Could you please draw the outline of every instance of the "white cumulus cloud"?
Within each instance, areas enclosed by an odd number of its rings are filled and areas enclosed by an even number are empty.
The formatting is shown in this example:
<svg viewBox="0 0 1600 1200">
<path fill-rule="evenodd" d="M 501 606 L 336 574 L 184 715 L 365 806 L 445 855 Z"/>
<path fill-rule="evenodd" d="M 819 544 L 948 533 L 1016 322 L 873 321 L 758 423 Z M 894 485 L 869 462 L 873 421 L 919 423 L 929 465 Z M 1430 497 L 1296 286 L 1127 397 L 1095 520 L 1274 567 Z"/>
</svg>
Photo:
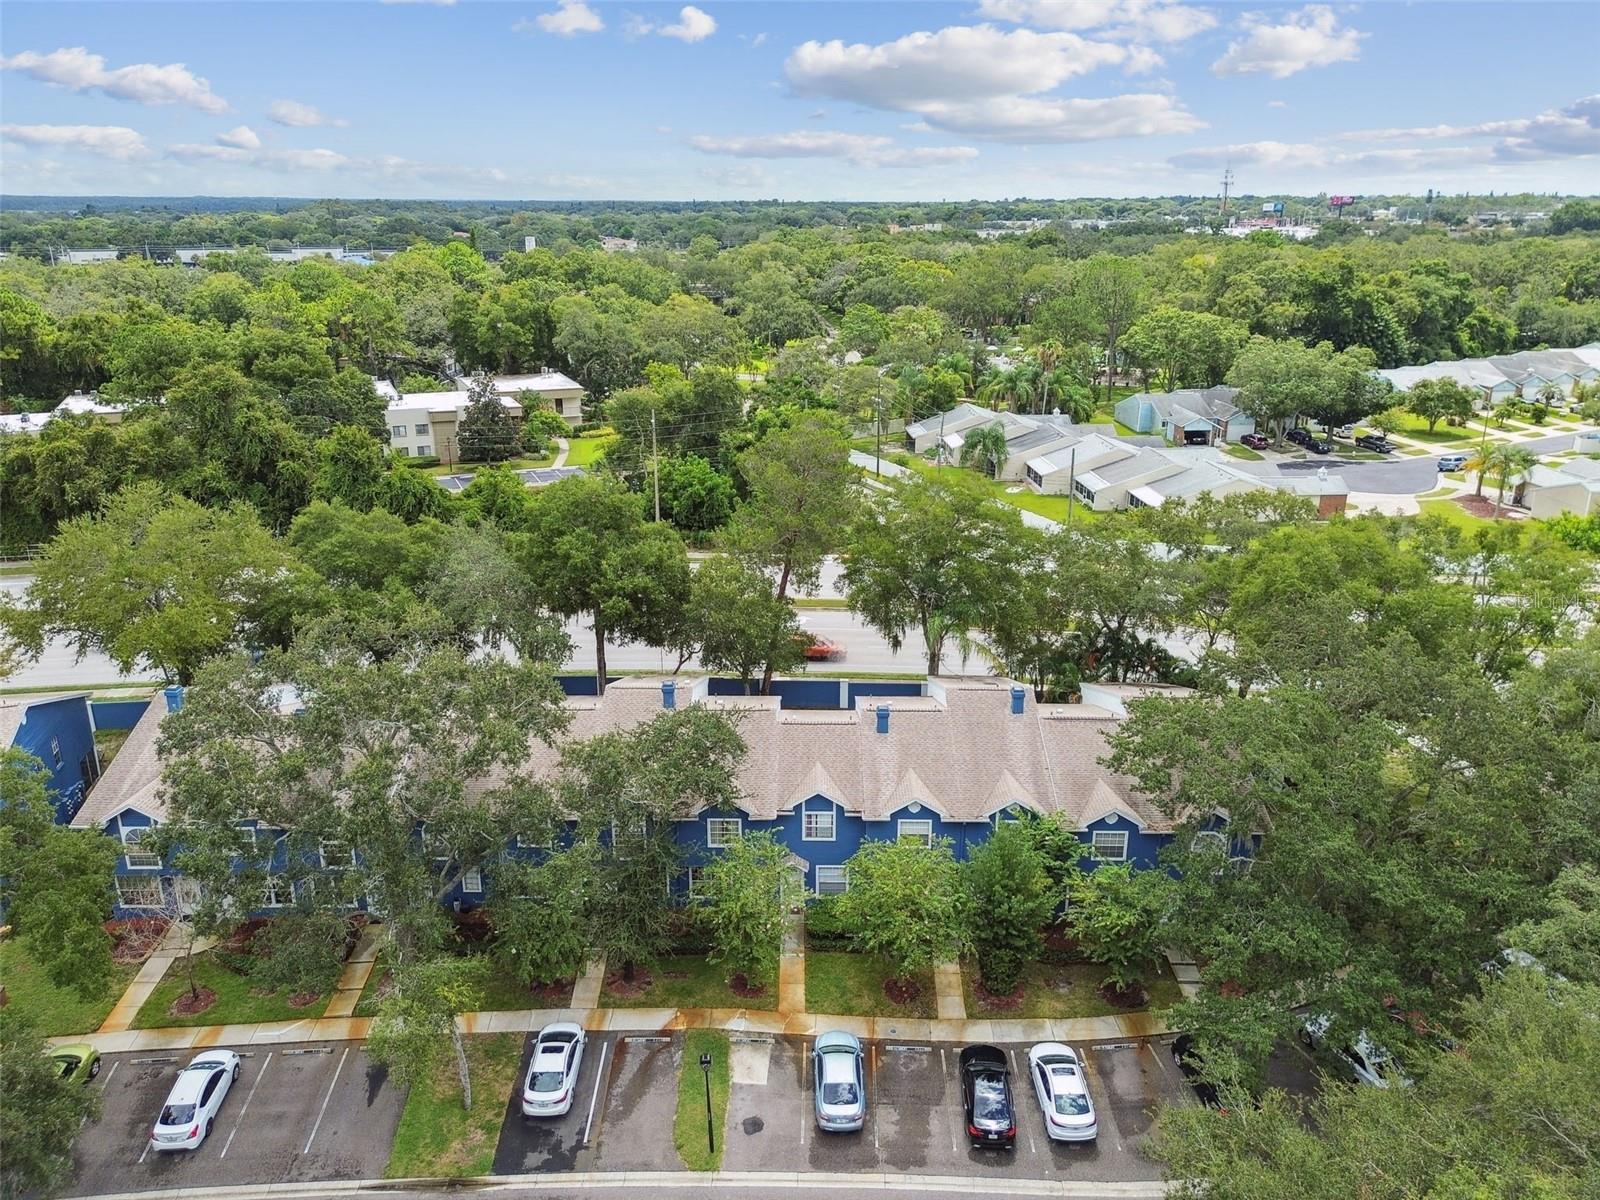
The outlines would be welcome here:
<svg viewBox="0 0 1600 1200">
<path fill-rule="evenodd" d="M 983 25 L 914 33 L 879 45 L 807 42 L 795 49 L 784 66 L 794 91 L 920 116 L 926 128 L 1015 142 L 1068 142 L 1186 132 L 1204 125 L 1169 95 L 1143 94 L 1086 99 L 1041 96 L 1069 79 L 1108 65 L 1139 72 L 1160 64 L 1160 57 L 1146 47 L 1091 40 L 1066 31 L 1048 33 Z"/>
<path fill-rule="evenodd" d="M 269 119 L 281 125 L 298 128 L 327 127 L 345 127 L 349 124 L 347 120 L 331 117 L 312 105 L 293 100 L 281 99 L 273 102 L 266 111 Z"/>
<path fill-rule="evenodd" d="M 1224 55 L 1213 63 L 1211 70 L 1217 75 L 1266 74 L 1276 79 L 1286 78 L 1305 69 L 1354 60 L 1359 56 L 1360 43 L 1367 34 L 1341 25 L 1332 7 L 1312 3 L 1296 13 L 1287 14 L 1282 22 L 1275 24 L 1262 14 L 1250 13 L 1241 17 L 1240 26 L 1246 36 L 1230 43 Z"/>
<path fill-rule="evenodd" d="M 43 54 L 28 50 L 0 60 L 0 69 L 17 71 L 40 81 L 79 92 L 97 90 L 108 96 L 149 105 L 183 105 L 211 113 L 221 113 L 229 110 L 229 104 L 213 92 L 207 80 L 194 74 L 183 64 L 140 63 L 117 68 L 107 68 L 105 57 L 89 52 L 85 47 L 70 47 Z"/>
<path fill-rule="evenodd" d="M 257 133 L 247 125 L 239 125 L 233 129 L 217 135 L 215 140 L 218 144 L 247 150 L 258 149 L 262 144 L 261 139 Z"/>
<path fill-rule="evenodd" d="M 530 32 L 534 28 L 560 36 L 573 36 L 585 33 L 596 33 L 604 30 L 605 25 L 600 15 L 583 0 L 559 0 L 556 10 L 538 14 L 531 24 L 526 20 L 519 20 L 512 28 L 519 32 Z"/>
<path fill-rule="evenodd" d="M 660 27 L 658 31 L 661 36 L 673 38 L 689 43 L 697 43 L 711 36 L 717 28 L 716 21 L 707 13 L 692 5 L 686 5 L 680 11 L 679 18 L 677 22 Z"/>
<path fill-rule="evenodd" d="M 0 138 L 18 144 L 38 148 L 76 151 L 124 161 L 142 157 L 147 149 L 142 135 L 133 129 L 122 126 L 64 125 L 41 124 L 34 125 L 0 124 Z"/>
</svg>

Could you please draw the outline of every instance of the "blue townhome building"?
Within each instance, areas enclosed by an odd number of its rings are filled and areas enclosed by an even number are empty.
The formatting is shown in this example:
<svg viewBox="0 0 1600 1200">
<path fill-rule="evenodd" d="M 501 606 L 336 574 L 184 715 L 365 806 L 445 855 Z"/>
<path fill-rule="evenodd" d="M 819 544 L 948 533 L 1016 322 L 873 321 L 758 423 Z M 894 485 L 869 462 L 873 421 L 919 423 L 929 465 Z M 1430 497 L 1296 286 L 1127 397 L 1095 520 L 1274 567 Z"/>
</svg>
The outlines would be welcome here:
<svg viewBox="0 0 1600 1200">
<path fill-rule="evenodd" d="M 95 724 L 88 693 L 76 693 L 0 699 L 0 749 L 13 748 L 27 752 L 44 764 L 48 787 L 55 798 L 57 822 L 68 822 L 77 812 L 102 770 L 95 742 Z"/>
<path fill-rule="evenodd" d="M 686 874 L 672 884 L 676 891 L 692 890 L 696 868 L 744 832 L 769 831 L 788 849 L 810 895 L 836 894 L 849 889 L 848 861 L 865 840 L 948 839 L 960 859 L 999 823 L 1031 813 L 1063 820 L 1097 860 L 1156 867 L 1160 850 L 1174 835 L 1173 825 L 1126 779 L 1100 765 L 1108 735 L 1127 715 L 1127 702 L 1148 695 L 1187 696 L 1187 689 L 1146 685 L 1083 685 L 1081 704 L 1039 704 L 1028 688 L 1003 678 L 948 676 L 888 689 L 902 694 L 870 695 L 868 686 L 808 679 L 786 696 L 724 695 L 718 681 L 701 678 L 628 677 L 611 682 L 604 696 L 568 695 L 571 741 L 631 728 L 673 708 L 697 705 L 724 713 L 734 720 L 749 749 L 739 775 L 739 806 L 687 814 L 675 823 Z M 72 824 L 104 830 L 126 848 L 117 865 L 119 915 L 130 916 L 183 889 L 172 868 L 138 844 L 166 815 L 157 742 L 161 722 L 182 704 L 182 689 L 170 688 L 154 700 Z M 470 908 L 485 900 L 485 879 L 473 870 L 445 901 Z M 560 748 L 533 742 L 527 767 L 536 778 L 555 773 Z M 268 894 L 266 909 L 290 903 L 287 895 Z M 536 854 L 512 839 L 507 854 Z M 809 704 L 830 703 L 836 707 L 786 707 L 795 698 Z"/>
</svg>

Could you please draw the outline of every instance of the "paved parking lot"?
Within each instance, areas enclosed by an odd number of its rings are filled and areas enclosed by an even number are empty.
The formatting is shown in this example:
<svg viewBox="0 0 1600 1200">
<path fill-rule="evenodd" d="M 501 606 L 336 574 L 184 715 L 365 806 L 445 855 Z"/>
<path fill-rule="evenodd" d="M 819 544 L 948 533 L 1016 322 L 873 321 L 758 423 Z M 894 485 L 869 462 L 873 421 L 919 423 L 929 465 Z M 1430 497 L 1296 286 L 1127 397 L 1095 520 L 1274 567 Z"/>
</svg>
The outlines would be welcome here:
<svg viewBox="0 0 1600 1200">
<path fill-rule="evenodd" d="M 86 1127 L 73 1147 L 75 1171 L 71 1194 L 82 1195 L 147 1189 L 382 1177 L 403 1103 L 402 1091 L 387 1082 L 385 1069 L 368 1061 L 358 1042 L 241 1047 L 241 1072 L 223 1104 L 214 1132 L 196 1152 L 160 1154 L 147 1150 L 149 1130 L 180 1068 L 199 1052 L 193 1050 L 107 1055 L 95 1086 L 103 1090 L 104 1110 L 100 1120 Z"/>
<path fill-rule="evenodd" d="M 1012 1060 L 1020 1118 L 1015 1152 L 972 1150 L 966 1142 L 952 1046 L 891 1042 L 868 1043 L 868 1121 L 861 1133 L 819 1136 L 813 1118 L 810 1070 L 812 1039 L 737 1035 L 732 1037 L 730 1102 L 727 1120 L 718 1135 L 724 1143 L 723 1168 L 732 1171 L 895 1171 L 907 1173 L 1121 1181 L 1159 1178 L 1159 1169 L 1141 1149 L 1157 1102 L 1189 1099 L 1162 1040 L 1082 1045 L 1101 1126 L 1100 1139 L 1091 1147 L 1050 1143 L 1026 1076 L 1026 1045 L 1003 1045 Z M 499 1174 L 565 1171 L 664 1170 L 678 1167 L 672 1132 L 682 1037 L 591 1035 L 580 1077 L 577 1102 L 567 1117 L 525 1121 L 514 1097 L 509 1103 L 493 1169 Z"/>
</svg>

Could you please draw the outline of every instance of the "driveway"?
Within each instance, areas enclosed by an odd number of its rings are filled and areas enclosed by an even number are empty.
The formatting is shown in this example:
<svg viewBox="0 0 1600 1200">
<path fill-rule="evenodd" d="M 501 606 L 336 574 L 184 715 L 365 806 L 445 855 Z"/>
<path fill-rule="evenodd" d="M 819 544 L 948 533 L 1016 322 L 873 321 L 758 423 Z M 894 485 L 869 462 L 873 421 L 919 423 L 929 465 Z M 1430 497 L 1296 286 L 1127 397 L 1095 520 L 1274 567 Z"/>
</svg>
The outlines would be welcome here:
<svg viewBox="0 0 1600 1200">
<path fill-rule="evenodd" d="M 108 1054 L 95 1086 L 103 1091 L 104 1110 L 101 1119 L 85 1127 L 74 1145 L 74 1178 L 68 1195 L 88 1195 L 146 1190 L 382 1177 L 403 1105 L 403 1090 L 388 1083 L 385 1069 L 368 1061 L 358 1042 L 239 1048 L 242 1071 L 224 1103 L 214 1132 L 196 1152 L 157 1154 L 148 1149 L 149 1130 L 179 1070 L 199 1052 Z"/>
</svg>

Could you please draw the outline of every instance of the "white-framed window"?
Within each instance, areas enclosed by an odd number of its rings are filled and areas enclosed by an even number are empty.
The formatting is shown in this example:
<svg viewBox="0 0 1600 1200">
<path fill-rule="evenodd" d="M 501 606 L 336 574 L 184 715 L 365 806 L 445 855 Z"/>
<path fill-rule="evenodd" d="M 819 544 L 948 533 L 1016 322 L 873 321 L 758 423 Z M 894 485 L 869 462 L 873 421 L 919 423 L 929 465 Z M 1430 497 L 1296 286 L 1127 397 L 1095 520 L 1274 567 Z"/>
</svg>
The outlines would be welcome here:
<svg viewBox="0 0 1600 1200">
<path fill-rule="evenodd" d="M 51 754 L 54 766 L 59 769 L 63 765 L 63 760 L 59 738 L 52 736 L 50 744 Z"/>
<path fill-rule="evenodd" d="M 424 444 L 417 447 L 417 456 L 422 457 L 432 456 L 433 452 L 432 445 Z"/>
<path fill-rule="evenodd" d="M 836 837 L 836 810 L 831 808 L 815 811 L 807 810 L 803 814 L 802 840 L 807 841 L 834 841 Z"/>
<path fill-rule="evenodd" d="M 414 425 L 415 434 L 419 437 L 428 436 L 430 432 L 430 425 L 426 423 L 418 423 Z"/>
<path fill-rule="evenodd" d="M 404 438 L 407 434 L 407 430 L 405 425 L 395 425 L 391 427 L 391 435 L 396 438 Z"/>
<path fill-rule="evenodd" d="M 270 875 L 264 880 L 262 906 L 268 908 L 287 907 L 293 903 L 293 889 L 290 881 L 281 876 Z"/>
<path fill-rule="evenodd" d="M 480 869 L 474 868 L 463 872 L 461 879 L 461 887 L 463 892 L 469 894 L 483 894 L 483 877 Z"/>
<path fill-rule="evenodd" d="M 520 850 L 551 850 L 554 845 L 554 832 L 549 830 L 542 832 L 519 832 L 513 836 L 514 848 Z"/>
<path fill-rule="evenodd" d="M 322 867 L 332 869 L 341 869 L 356 865 L 354 850 L 348 843 L 336 840 L 321 840 L 319 844 L 319 853 Z"/>
<path fill-rule="evenodd" d="M 404 446 L 394 446 L 392 448 L 394 453 L 400 456 L 409 457 L 410 455 L 410 450 Z"/>
<path fill-rule="evenodd" d="M 147 851 L 139 851 L 132 848 L 138 845 L 149 831 L 147 827 L 123 829 L 122 838 L 125 847 L 124 858 L 125 866 L 130 869 L 153 869 L 161 867 L 162 862 L 159 854 Z"/>
<path fill-rule="evenodd" d="M 724 848 L 739 840 L 742 835 L 742 819 L 737 817 L 711 817 L 706 819 L 707 835 L 707 847 L 713 849 Z"/>
<path fill-rule="evenodd" d="M 450 860 L 449 848 L 444 842 L 442 837 L 432 830 L 424 823 L 421 829 L 421 841 L 423 850 L 433 864 L 447 864 Z"/>
<path fill-rule="evenodd" d="M 916 841 L 925 846 L 931 846 L 933 838 L 933 824 L 932 819 L 902 819 L 897 822 L 897 841 Z"/>
<path fill-rule="evenodd" d="M 1094 830 L 1091 837 L 1091 846 L 1097 857 L 1103 860 L 1114 861 L 1126 861 L 1127 857 L 1129 833 L 1125 830 Z"/>
<path fill-rule="evenodd" d="M 119 905 L 126 908 L 153 908 L 162 906 L 164 901 L 162 886 L 158 877 L 119 877 L 116 881 Z"/>
<path fill-rule="evenodd" d="M 1013 803 L 997 811 L 994 815 L 993 821 L 996 826 L 1002 823 L 1019 823 L 1021 819 L 1021 808 Z"/>
<path fill-rule="evenodd" d="M 841 895 L 848 891 L 848 868 L 844 865 L 820 865 L 815 866 L 815 892 L 817 896 Z"/>
<path fill-rule="evenodd" d="M 1226 853 L 1228 846 L 1227 838 L 1220 832 L 1213 830 L 1202 830 L 1195 833 L 1191 840 L 1189 848 L 1191 853 Z"/>
<path fill-rule="evenodd" d="M 702 885 L 704 868 L 700 866 L 689 866 L 687 870 L 687 895 L 691 900 L 700 898 L 700 889 Z"/>
</svg>

